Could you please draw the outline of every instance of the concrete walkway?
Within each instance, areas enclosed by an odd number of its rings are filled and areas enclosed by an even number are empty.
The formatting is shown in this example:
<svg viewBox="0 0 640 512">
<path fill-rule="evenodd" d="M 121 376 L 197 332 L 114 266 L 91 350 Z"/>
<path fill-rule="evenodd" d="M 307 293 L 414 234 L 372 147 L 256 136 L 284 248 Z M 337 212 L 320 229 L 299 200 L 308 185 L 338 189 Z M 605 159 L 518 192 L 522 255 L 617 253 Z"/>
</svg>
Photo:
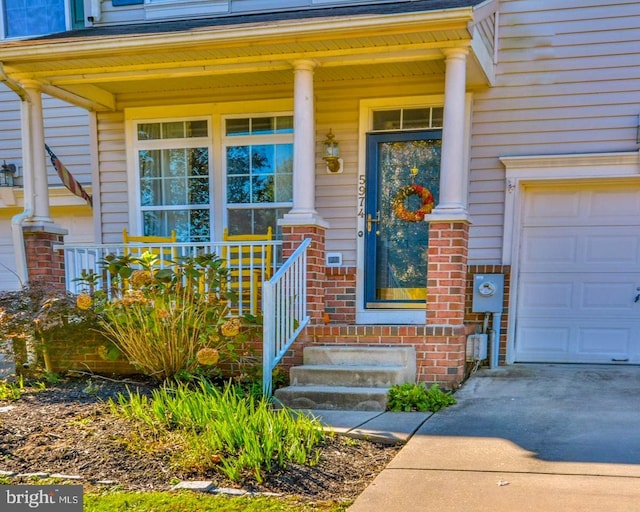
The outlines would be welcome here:
<svg viewBox="0 0 640 512">
<path fill-rule="evenodd" d="M 328 430 L 354 438 L 364 439 L 389 444 L 406 443 L 417 431 L 433 413 L 429 412 L 414 412 L 400 413 L 396 412 L 312 410 L 305 413 L 317 418 Z"/>
<path fill-rule="evenodd" d="M 458 404 L 434 415 L 421 426 L 390 464 L 378 476 L 349 509 L 350 512 L 438 511 L 503 512 L 546 511 L 615 512 L 640 510 L 640 367 L 623 366 L 543 365 L 516 365 L 476 373 L 456 395 Z"/>
</svg>

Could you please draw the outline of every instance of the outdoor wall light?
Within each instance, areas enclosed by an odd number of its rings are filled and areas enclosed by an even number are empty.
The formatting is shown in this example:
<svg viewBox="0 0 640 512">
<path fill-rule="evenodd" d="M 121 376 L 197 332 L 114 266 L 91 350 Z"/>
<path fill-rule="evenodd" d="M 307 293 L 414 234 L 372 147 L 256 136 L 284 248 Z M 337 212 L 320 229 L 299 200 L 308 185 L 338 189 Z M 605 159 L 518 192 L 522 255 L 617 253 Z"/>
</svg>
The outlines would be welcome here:
<svg viewBox="0 0 640 512">
<path fill-rule="evenodd" d="M 324 148 L 324 154 L 323 158 L 326 162 L 327 172 L 332 173 L 338 173 L 342 172 L 342 161 L 339 157 L 339 144 L 334 135 L 330 129 L 323 144 Z"/>
<path fill-rule="evenodd" d="M 1 166 L 0 164 L 0 187 L 14 187 L 14 182 L 16 170 L 16 164 L 7 164 L 5 160 Z"/>
</svg>

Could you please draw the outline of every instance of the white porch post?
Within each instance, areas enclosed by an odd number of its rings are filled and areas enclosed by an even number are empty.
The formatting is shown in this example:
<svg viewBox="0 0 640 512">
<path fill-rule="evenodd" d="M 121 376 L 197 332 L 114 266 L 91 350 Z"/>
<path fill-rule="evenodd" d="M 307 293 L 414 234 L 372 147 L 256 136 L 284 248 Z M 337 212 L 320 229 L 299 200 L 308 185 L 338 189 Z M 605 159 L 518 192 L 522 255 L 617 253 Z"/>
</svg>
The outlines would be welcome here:
<svg viewBox="0 0 640 512">
<path fill-rule="evenodd" d="M 466 58 L 469 52 L 468 48 L 453 48 L 443 50 L 446 60 L 444 115 L 442 138 L 440 189 L 439 203 L 427 220 L 468 220 L 466 191 L 467 166 L 464 160 L 465 126 Z"/>
<path fill-rule="evenodd" d="M 48 189 L 48 182 L 45 151 L 44 127 L 41 88 L 37 82 L 23 81 L 23 87 L 28 97 L 27 101 L 23 102 L 22 119 L 23 140 L 25 160 L 24 164 L 25 206 L 31 207 L 32 215 L 24 222 L 29 223 L 51 223 Z"/>
<path fill-rule="evenodd" d="M 280 222 L 285 225 L 322 225 L 323 223 L 315 208 L 315 114 L 313 73 L 316 66 L 315 61 L 305 60 L 293 62 L 294 76 L 294 143 L 293 166 L 293 207 Z"/>
</svg>

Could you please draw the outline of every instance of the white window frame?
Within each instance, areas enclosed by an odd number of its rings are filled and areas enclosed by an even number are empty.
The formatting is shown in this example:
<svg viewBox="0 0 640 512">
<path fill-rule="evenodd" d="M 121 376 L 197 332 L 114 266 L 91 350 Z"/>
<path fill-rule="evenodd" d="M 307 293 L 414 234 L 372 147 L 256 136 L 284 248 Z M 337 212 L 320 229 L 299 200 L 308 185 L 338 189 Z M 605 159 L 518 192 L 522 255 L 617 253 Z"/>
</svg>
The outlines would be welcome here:
<svg viewBox="0 0 640 512">
<path fill-rule="evenodd" d="M 209 203 L 205 205 L 199 205 L 201 208 L 208 207 L 210 217 L 210 240 L 214 240 L 215 210 L 213 153 L 212 136 L 212 124 L 209 116 L 199 116 L 195 117 L 187 116 L 183 117 L 157 118 L 153 119 L 136 119 L 133 123 L 132 129 L 133 137 L 132 151 L 133 155 L 134 183 L 129 192 L 135 192 L 135 199 L 129 203 L 134 205 L 135 219 L 131 226 L 132 233 L 141 234 L 144 226 L 144 212 L 154 210 L 142 206 L 140 195 L 140 181 L 139 150 L 186 149 L 200 147 L 207 148 L 209 159 L 208 163 L 209 195 Z M 137 129 L 139 125 L 148 123 L 157 124 L 187 121 L 207 121 L 207 137 L 191 137 L 145 140 L 139 140 L 137 136 Z M 184 205 L 164 205 L 157 208 L 162 211 L 173 210 L 177 211 L 184 210 Z"/>
<path fill-rule="evenodd" d="M 124 110 L 125 123 L 127 199 L 126 208 L 130 233 L 135 234 L 140 233 L 141 223 L 139 176 L 138 170 L 137 137 L 137 123 L 169 122 L 180 120 L 207 119 L 209 123 L 208 145 L 210 153 L 210 177 L 212 214 L 211 219 L 211 236 L 213 241 L 221 241 L 223 229 L 226 225 L 226 159 L 223 152 L 224 119 L 232 116 L 239 117 L 260 117 L 290 115 L 293 111 L 293 99 L 239 101 L 222 103 L 181 104 L 143 107 L 131 107 Z M 110 232 L 111 236 L 121 237 L 121 234 Z"/>
<path fill-rule="evenodd" d="M 222 163 L 223 185 L 223 216 L 224 226 L 228 228 L 228 218 L 229 204 L 227 196 L 227 184 L 228 174 L 226 156 L 227 148 L 232 146 L 289 144 L 293 145 L 294 141 L 294 133 L 285 133 L 238 135 L 226 135 L 226 121 L 230 119 L 243 119 L 254 118 L 293 117 L 293 111 L 286 111 L 282 112 L 253 112 L 240 114 L 226 115 L 221 118 L 221 147 Z M 292 208 L 293 204 L 293 199 L 289 202 L 257 203 L 247 203 L 233 208 L 236 209 L 260 209 L 262 204 L 264 209 Z M 273 226 L 275 235 L 276 230 L 276 226 Z M 235 205 L 239 203 L 231 203 Z"/>
<path fill-rule="evenodd" d="M 145 19 L 154 19 L 203 15 L 225 14 L 230 12 L 230 0 L 144 0 Z"/>
</svg>

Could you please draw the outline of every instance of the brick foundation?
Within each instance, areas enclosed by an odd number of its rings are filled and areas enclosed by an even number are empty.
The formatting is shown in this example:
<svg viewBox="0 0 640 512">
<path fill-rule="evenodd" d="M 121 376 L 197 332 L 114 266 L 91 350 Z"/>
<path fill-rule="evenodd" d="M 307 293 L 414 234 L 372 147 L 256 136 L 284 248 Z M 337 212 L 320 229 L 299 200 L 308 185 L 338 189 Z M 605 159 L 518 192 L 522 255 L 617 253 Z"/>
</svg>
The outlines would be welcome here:
<svg viewBox="0 0 640 512">
<path fill-rule="evenodd" d="M 325 302 L 325 228 L 320 226 L 293 226 L 283 225 L 282 229 L 283 243 L 283 259 L 287 259 L 297 248 L 304 239 L 310 238 L 311 242 L 307 254 L 307 311 L 313 324 L 324 322 Z"/>
<path fill-rule="evenodd" d="M 62 373 L 76 370 L 77 371 L 94 373 L 102 375 L 133 375 L 141 372 L 131 365 L 121 354 L 116 357 L 107 357 L 107 353 L 112 344 L 98 333 L 88 333 L 79 339 L 61 338 L 46 342 L 48 356 L 53 372 Z"/>
<path fill-rule="evenodd" d="M 29 283 L 44 283 L 60 290 L 66 290 L 64 256 L 62 252 L 54 250 L 54 245 L 63 243 L 66 231 L 53 226 L 49 227 L 37 226 L 23 226 L 23 234 Z"/>
<path fill-rule="evenodd" d="M 508 322 L 509 308 L 509 301 L 511 278 L 511 270 L 510 266 L 495 265 L 469 265 L 466 287 L 465 320 L 467 324 L 473 327 L 473 332 L 478 332 L 482 327 L 485 315 L 482 313 L 472 313 L 473 280 L 474 274 L 504 274 L 504 292 L 503 309 L 500 328 L 499 353 L 499 364 L 504 364 L 506 360 Z"/>
<path fill-rule="evenodd" d="M 324 318 L 325 323 L 338 324 L 355 324 L 356 318 L 356 267 L 330 267 L 326 269 L 325 294 L 325 307 L 324 311 L 326 315 Z"/>
</svg>

